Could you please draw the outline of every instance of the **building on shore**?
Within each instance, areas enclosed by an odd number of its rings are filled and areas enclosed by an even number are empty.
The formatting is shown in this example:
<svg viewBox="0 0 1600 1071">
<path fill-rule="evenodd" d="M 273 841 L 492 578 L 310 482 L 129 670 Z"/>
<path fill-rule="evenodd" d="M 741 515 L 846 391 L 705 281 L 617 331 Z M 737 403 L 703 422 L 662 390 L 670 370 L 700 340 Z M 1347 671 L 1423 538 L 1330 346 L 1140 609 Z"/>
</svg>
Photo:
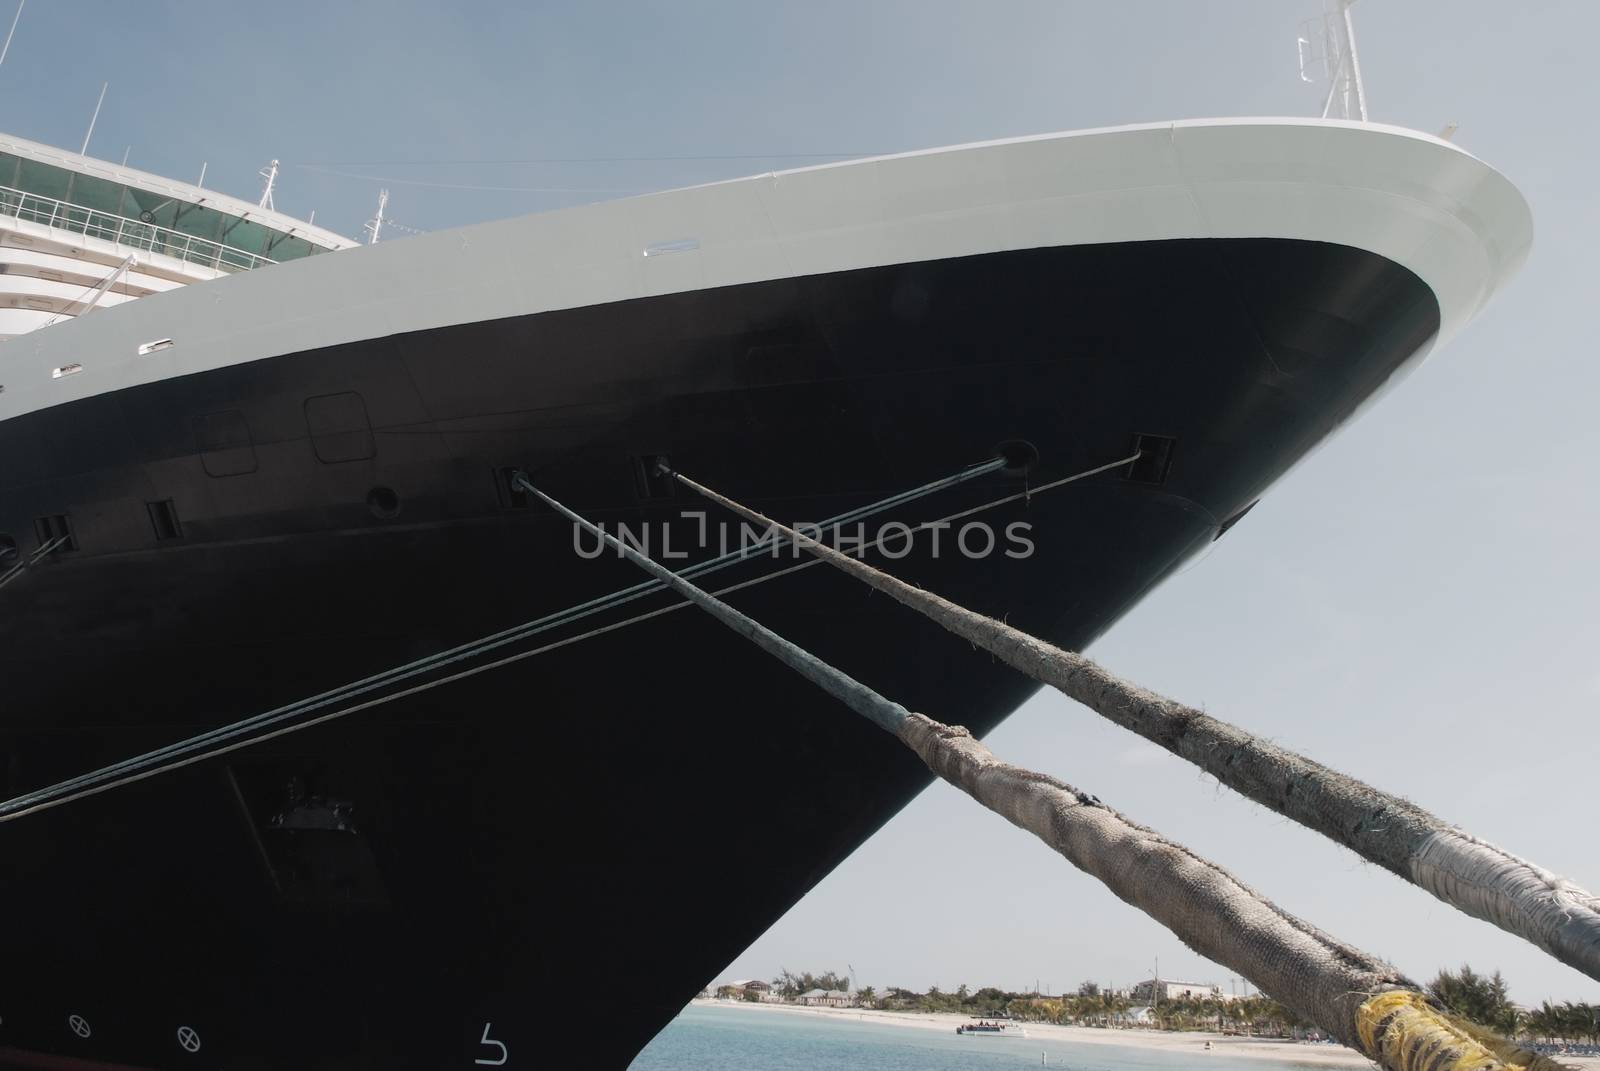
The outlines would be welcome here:
<svg viewBox="0 0 1600 1071">
<path fill-rule="evenodd" d="M 1150 979 L 1137 983 L 1130 991 L 1130 998 L 1136 1001 L 1153 1004 L 1166 1001 L 1215 999 L 1229 1001 L 1235 998 L 1223 992 L 1220 985 L 1161 979 Z"/>
<path fill-rule="evenodd" d="M 851 1002 L 850 995 L 847 991 L 814 989 L 800 995 L 797 1002 L 809 1006 L 832 1007 L 847 1007 Z"/>
<path fill-rule="evenodd" d="M 721 999 L 740 1000 L 755 1002 L 772 1002 L 780 1000 L 768 982 L 758 980 L 736 980 L 717 987 L 716 996 Z"/>
</svg>

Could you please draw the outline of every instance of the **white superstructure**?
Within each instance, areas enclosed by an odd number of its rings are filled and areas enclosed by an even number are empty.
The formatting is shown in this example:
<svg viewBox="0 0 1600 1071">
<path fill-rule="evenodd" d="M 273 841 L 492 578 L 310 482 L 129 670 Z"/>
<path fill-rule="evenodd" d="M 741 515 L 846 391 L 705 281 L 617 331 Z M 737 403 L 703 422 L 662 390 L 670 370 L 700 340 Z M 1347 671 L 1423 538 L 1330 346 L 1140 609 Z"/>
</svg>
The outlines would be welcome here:
<svg viewBox="0 0 1600 1071">
<path fill-rule="evenodd" d="M 99 309 L 222 275 L 356 244 L 338 235 L 277 212 L 195 186 L 12 137 L 0 136 L 0 341 Z"/>
</svg>

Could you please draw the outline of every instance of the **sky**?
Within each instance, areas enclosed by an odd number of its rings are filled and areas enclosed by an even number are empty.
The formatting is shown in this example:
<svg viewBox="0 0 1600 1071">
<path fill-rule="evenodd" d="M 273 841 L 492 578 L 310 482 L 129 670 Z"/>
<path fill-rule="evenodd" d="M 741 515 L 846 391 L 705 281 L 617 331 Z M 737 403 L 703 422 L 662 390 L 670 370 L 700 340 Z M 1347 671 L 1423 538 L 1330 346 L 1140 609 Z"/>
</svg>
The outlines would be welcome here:
<svg viewBox="0 0 1600 1071">
<path fill-rule="evenodd" d="M 827 159 L 1075 128 L 1204 116 L 1316 114 L 1321 91 L 1299 82 L 1294 37 L 1319 0 L 1088 3 L 1065 0 L 583 3 L 264 2 L 241 4 L 29 0 L 0 76 L 6 132 L 77 149 L 103 82 L 110 83 L 90 154 L 184 179 L 254 200 L 268 159 L 283 161 L 276 207 L 355 236 L 387 185 L 393 236 Z M 1109 668 L 1412 800 L 1591 889 L 1600 888 L 1593 784 L 1600 771 L 1600 624 L 1596 621 L 1600 367 L 1589 327 L 1600 278 L 1593 43 L 1600 38 L 1600 4 L 1556 1 L 1361 0 L 1354 14 L 1372 118 L 1431 132 L 1458 121 L 1456 142 L 1509 175 L 1532 204 L 1536 240 L 1526 268 L 1462 335 L 1282 481 L 1227 537 L 1148 597 L 1091 650 Z M 1035 841 L 954 790 L 935 783 L 719 976 L 771 978 L 779 970 L 852 970 L 858 984 L 1071 989 L 1086 979 L 1123 986 L 1150 974 L 1238 985 Z M 993 750 L 1070 781 L 1226 866 L 1289 910 L 1423 978 L 1463 962 L 1504 971 L 1516 1000 L 1600 999 L 1600 985 L 1238 796 L 1053 692 L 1036 696 L 986 740 Z"/>
</svg>

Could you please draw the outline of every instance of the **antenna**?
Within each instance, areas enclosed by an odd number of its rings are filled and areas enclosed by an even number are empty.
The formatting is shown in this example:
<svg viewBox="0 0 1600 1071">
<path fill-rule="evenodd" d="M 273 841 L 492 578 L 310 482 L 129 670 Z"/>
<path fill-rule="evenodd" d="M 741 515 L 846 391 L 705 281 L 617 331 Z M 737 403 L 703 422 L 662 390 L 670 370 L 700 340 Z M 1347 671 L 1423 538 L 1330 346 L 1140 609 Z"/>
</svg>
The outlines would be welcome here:
<svg viewBox="0 0 1600 1071">
<path fill-rule="evenodd" d="M 377 244 L 382 224 L 386 221 L 384 214 L 389 194 L 388 189 L 380 189 L 377 208 L 374 217 L 365 224 L 364 229 L 369 235 L 367 244 Z"/>
<path fill-rule="evenodd" d="M 21 15 L 25 0 L 19 0 L 18 7 L 12 23 L 4 41 L 4 45 L 0 47 L 0 64 L 3 64 L 7 52 Z"/>
<path fill-rule="evenodd" d="M 258 207 L 274 210 L 273 196 L 276 179 L 279 173 L 280 163 L 276 158 L 269 162 L 267 167 L 258 173 L 265 181 Z"/>
<path fill-rule="evenodd" d="M 1326 8 L 1320 18 L 1303 21 L 1297 43 L 1301 81 L 1311 83 L 1326 79 L 1328 86 L 1321 114 L 1324 119 L 1334 115 L 1336 103 L 1340 118 L 1368 121 L 1367 105 L 1356 46 L 1350 9 L 1355 0 L 1325 0 Z"/>
<path fill-rule="evenodd" d="M 80 150 L 80 155 L 86 155 L 95 125 L 103 103 L 109 82 L 103 84 L 87 131 Z"/>
<path fill-rule="evenodd" d="M 199 177 L 195 185 L 198 187 L 203 187 L 203 186 L 208 165 L 208 162 L 203 162 Z"/>
</svg>

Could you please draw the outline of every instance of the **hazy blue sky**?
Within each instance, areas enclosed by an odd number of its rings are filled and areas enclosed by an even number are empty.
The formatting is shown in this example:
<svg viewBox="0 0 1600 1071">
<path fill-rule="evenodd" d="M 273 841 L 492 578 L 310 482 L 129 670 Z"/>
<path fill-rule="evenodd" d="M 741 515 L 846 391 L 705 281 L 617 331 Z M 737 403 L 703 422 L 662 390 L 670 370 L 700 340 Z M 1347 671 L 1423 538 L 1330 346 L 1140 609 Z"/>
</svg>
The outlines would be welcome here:
<svg viewBox="0 0 1600 1071">
<path fill-rule="evenodd" d="M 1092 652 L 1116 670 L 1396 791 L 1591 888 L 1600 887 L 1595 805 L 1600 667 L 1596 400 L 1600 387 L 1591 324 L 1600 276 L 1594 43 L 1600 39 L 1600 4 L 1365 0 L 1355 11 L 1373 118 L 1432 131 L 1459 120 L 1457 141 L 1516 180 L 1533 206 L 1537 239 L 1528 266 L 1480 320 L 1365 417 L 1301 466 L 1211 552 L 1150 597 Z M 397 2 L 115 3 L 30 0 L 0 79 L 7 131 L 76 149 L 103 79 L 112 83 L 90 151 L 191 181 L 208 160 L 208 186 L 254 197 L 257 169 L 274 156 L 285 163 L 277 206 L 354 235 L 375 202 L 379 176 L 391 187 L 393 219 L 426 230 L 595 199 L 805 162 L 739 159 L 421 166 L 414 162 L 875 152 L 1095 125 L 1213 115 L 1310 115 L 1321 98 L 1297 80 L 1294 35 L 1319 0 L 1214 0 L 1210 3 L 930 2 L 442 4 Z M 1229 983 L 1153 923 L 956 791 L 935 785 L 732 965 L 723 977 L 854 966 L 865 984 L 1128 984 L 1160 957 L 1163 974 Z M 1517 999 L 1600 997 L 1600 985 L 1223 790 L 1175 760 L 1052 694 L 1039 696 L 990 737 L 991 747 L 1068 779 L 1228 866 L 1289 909 L 1421 976 L 1463 960 L 1506 971 Z"/>
</svg>

